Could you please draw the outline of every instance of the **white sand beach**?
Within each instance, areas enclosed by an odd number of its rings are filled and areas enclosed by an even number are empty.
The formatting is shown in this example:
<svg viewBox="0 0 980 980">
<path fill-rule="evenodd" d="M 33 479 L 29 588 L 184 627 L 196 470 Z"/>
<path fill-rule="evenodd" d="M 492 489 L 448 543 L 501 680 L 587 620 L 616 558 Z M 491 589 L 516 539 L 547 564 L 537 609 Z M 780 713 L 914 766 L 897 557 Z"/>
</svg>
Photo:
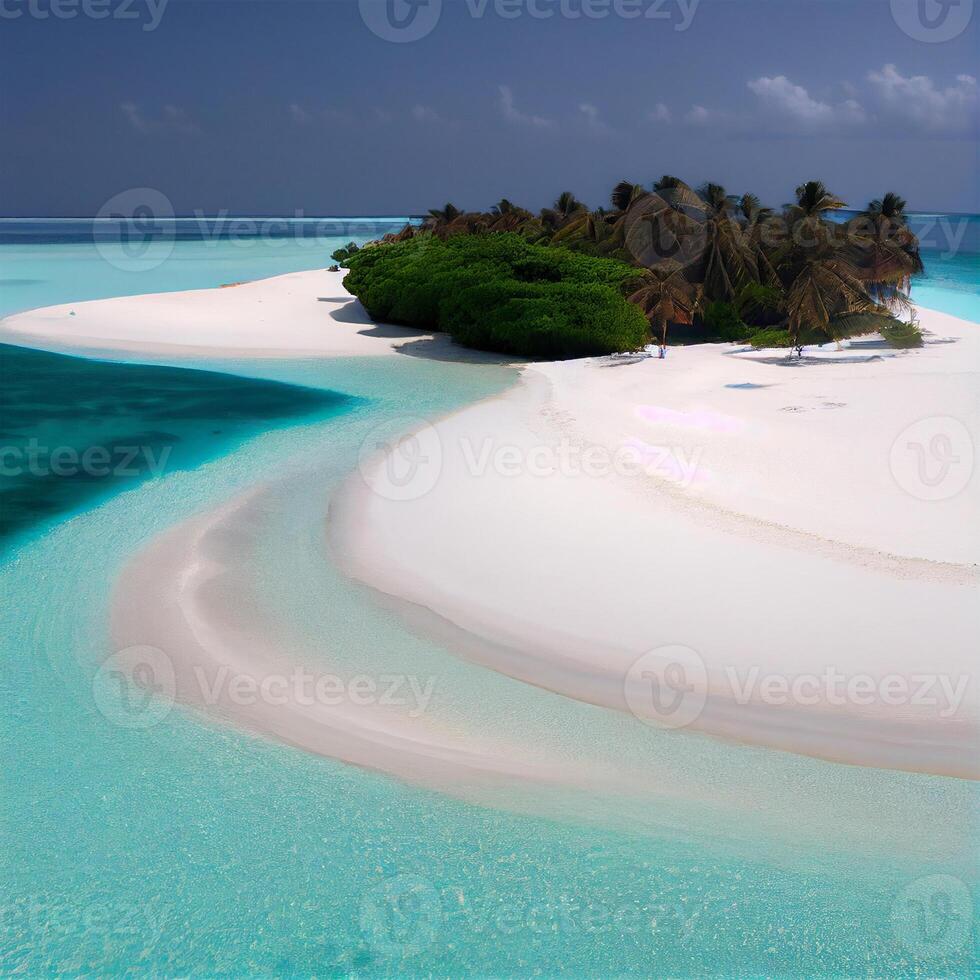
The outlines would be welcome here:
<svg viewBox="0 0 980 980">
<path fill-rule="evenodd" d="M 972 639 L 980 625 L 977 560 L 980 543 L 972 437 L 980 421 L 980 332 L 970 323 L 922 309 L 928 344 L 921 350 L 893 351 L 867 340 L 791 362 L 784 355 L 713 344 L 671 349 L 668 359 L 631 356 L 529 365 L 509 393 L 455 413 L 365 462 L 330 502 L 324 529 L 332 557 L 349 576 L 385 595 L 417 629 L 433 631 L 457 655 L 536 686 L 648 722 L 840 762 L 965 777 L 977 777 L 978 700 Z M 309 271 L 229 288 L 106 300 L 35 311 L 0 320 L 0 335 L 17 343 L 68 350 L 154 352 L 183 356 L 380 356 L 423 341 L 431 356 L 448 356 L 451 343 L 372 323 L 335 274 Z M 264 676 L 291 659 L 266 637 L 246 639 L 248 603 L 228 588 L 233 579 L 208 550 L 246 534 L 256 508 L 248 495 L 171 533 L 134 560 L 119 585 L 114 635 L 118 645 L 151 644 L 173 653 L 186 672 L 233 663 Z M 327 717 L 296 707 L 204 705 L 188 691 L 181 699 L 282 741 L 436 786 L 504 781 L 555 783 L 570 788 L 632 785 L 635 775 L 603 775 L 498 738 L 433 729 L 424 721 L 334 711 Z M 674 716 L 650 700 L 651 680 L 681 700 Z"/>
<path fill-rule="evenodd" d="M 650 677 L 669 686 L 668 665 L 679 658 L 686 667 L 685 724 L 719 736 L 848 763 L 970 777 L 978 775 L 978 702 L 973 638 L 980 623 L 978 576 L 980 482 L 973 471 L 972 433 L 980 430 L 980 334 L 975 326 L 938 313 L 920 311 L 929 342 L 919 351 L 891 351 L 867 341 L 793 362 L 774 352 L 739 352 L 729 344 L 674 348 L 667 359 L 597 359 L 528 366 L 515 390 L 439 422 L 353 477 L 331 508 L 331 543 L 350 574 L 379 590 L 431 611 L 476 639 L 466 653 L 514 677 L 576 698 L 672 724 L 650 706 Z"/>
<path fill-rule="evenodd" d="M 429 337 L 409 329 L 375 326 L 356 299 L 342 287 L 344 272 L 317 271 L 292 273 L 258 281 L 233 284 L 220 288 L 128 296 L 49 307 L 12 315 L 0 321 L 0 341 L 81 353 L 119 352 L 186 357 L 267 357 L 376 356 L 390 354 L 402 343 Z"/>
</svg>

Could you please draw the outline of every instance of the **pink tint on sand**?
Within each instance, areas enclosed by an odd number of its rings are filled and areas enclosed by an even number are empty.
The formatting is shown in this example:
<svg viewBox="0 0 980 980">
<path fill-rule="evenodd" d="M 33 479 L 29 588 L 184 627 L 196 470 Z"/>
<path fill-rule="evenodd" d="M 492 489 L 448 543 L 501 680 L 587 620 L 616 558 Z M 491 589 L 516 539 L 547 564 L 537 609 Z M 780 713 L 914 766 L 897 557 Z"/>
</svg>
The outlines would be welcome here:
<svg viewBox="0 0 980 980">
<path fill-rule="evenodd" d="M 641 405 L 636 408 L 636 415 L 646 422 L 668 424 L 688 428 L 719 432 L 733 433 L 741 431 L 744 427 L 744 420 L 708 410 L 681 411 L 661 406 Z"/>
<path fill-rule="evenodd" d="M 624 445 L 637 453 L 641 465 L 651 474 L 681 485 L 685 487 L 693 485 L 704 485 L 712 479 L 712 472 L 694 459 L 679 459 L 676 450 L 666 446 L 654 445 L 634 437 L 627 440 Z"/>
</svg>

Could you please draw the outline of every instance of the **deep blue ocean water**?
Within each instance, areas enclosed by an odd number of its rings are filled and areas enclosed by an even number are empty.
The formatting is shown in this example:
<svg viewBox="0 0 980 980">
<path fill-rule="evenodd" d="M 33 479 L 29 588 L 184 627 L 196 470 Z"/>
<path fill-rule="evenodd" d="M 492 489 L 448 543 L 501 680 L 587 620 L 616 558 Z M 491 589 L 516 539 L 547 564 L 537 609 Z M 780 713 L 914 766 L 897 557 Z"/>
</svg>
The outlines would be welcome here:
<svg viewBox="0 0 980 980">
<path fill-rule="evenodd" d="M 0 548 L 9 538 L 40 522 L 49 522 L 145 480 L 196 467 L 257 431 L 296 417 L 330 414 L 348 408 L 356 399 L 325 391 L 221 373 L 155 365 L 125 364 L 74 357 L 0 344 L 0 440 L 3 452 L 0 462 Z"/>
<path fill-rule="evenodd" d="M 846 767 L 688 736 L 668 739 L 617 716 L 478 669 L 410 631 L 332 569 L 321 542 L 323 514 L 331 487 L 354 467 L 365 435 L 392 419 L 436 416 L 505 388 L 513 375 L 504 367 L 394 358 L 205 364 L 213 373 L 0 350 L 17 409 L 0 427 L 21 442 L 35 430 L 78 449 L 123 438 L 185 449 L 180 465 L 68 496 L 40 515 L 28 511 L 0 564 L 0 747 L 0 974 L 36 977 L 117 975 L 267 977 L 356 976 L 696 976 L 742 977 L 973 976 L 977 967 L 969 926 L 974 913 L 976 871 L 943 844 L 976 831 L 976 793 L 963 781 Z M 179 710 L 149 728 L 124 728 L 94 697 L 96 668 L 111 647 L 106 627 L 112 583 L 127 560 L 158 533 L 252 486 L 289 475 L 299 483 L 257 542 L 268 615 L 309 635 L 317 650 L 356 670 L 400 655 L 442 679 L 453 711 L 535 738 L 557 732 L 573 758 L 602 745 L 623 753 L 670 752 L 679 770 L 704 782 L 706 800 L 692 811 L 665 798 L 653 832 L 630 832 L 584 817 L 556 821 L 474 806 L 221 727 Z M 152 252 L 104 253 L 72 231 L 77 240 L 0 242 L 3 307 L 8 310 L 124 292 L 188 288 L 325 265 L 346 234 L 311 250 L 300 242 L 175 240 L 169 257 L 152 268 L 134 268 Z M 938 303 L 977 302 L 976 263 L 960 254 L 928 265 Z M 753 812 L 712 812 L 710 787 L 739 786 L 764 814 L 775 797 L 794 815 L 788 827 L 769 826 Z M 869 814 L 863 844 L 844 838 L 843 816 L 852 809 Z M 838 800 L 842 830 L 808 810 L 812 799 Z M 178 399 L 183 411 L 166 412 L 154 398 Z M 924 845 L 909 849 L 904 824 Z"/>
</svg>

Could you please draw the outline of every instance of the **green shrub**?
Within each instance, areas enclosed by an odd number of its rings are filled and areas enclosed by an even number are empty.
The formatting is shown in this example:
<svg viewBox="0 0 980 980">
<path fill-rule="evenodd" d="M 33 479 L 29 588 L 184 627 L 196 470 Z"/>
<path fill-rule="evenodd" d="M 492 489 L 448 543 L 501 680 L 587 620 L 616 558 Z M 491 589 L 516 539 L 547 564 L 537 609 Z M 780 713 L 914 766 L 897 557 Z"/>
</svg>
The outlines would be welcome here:
<svg viewBox="0 0 980 980">
<path fill-rule="evenodd" d="M 331 258 L 336 262 L 343 265 L 355 254 L 360 250 L 359 246 L 354 242 L 350 242 L 346 245 L 336 250 L 332 253 Z"/>
<path fill-rule="evenodd" d="M 558 358 L 612 353 L 640 349 L 648 339 L 648 323 L 642 312 L 622 295 L 626 283 L 635 277 L 635 269 L 620 262 L 588 256 L 557 247 L 533 245 L 516 234 L 489 234 L 454 237 L 444 241 L 424 234 L 404 242 L 366 247 L 350 259 L 345 287 L 360 299 L 372 317 L 388 322 L 444 331 L 466 346 L 520 356 Z"/>
<path fill-rule="evenodd" d="M 794 346 L 788 330 L 778 329 L 767 329 L 757 331 L 750 336 L 749 343 L 755 348 L 789 348 Z"/>
<path fill-rule="evenodd" d="M 917 348 L 923 346 L 923 337 L 918 323 L 914 320 L 909 323 L 896 319 L 894 323 L 884 326 L 880 330 L 882 336 L 892 347 L 901 348 Z"/>
<path fill-rule="evenodd" d="M 763 285 L 757 282 L 748 282 L 739 289 L 734 305 L 738 316 L 742 321 L 755 326 L 771 326 L 782 318 L 783 293 L 780 289 Z"/>
<path fill-rule="evenodd" d="M 708 304 L 704 311 L 703 321 L 710 340 L 714 338 L 734 342 L 743 341 L 753 333 L 754 329 L 742 321 L 734 305 L 729 303 L 717 301 Z"/>
</svg>

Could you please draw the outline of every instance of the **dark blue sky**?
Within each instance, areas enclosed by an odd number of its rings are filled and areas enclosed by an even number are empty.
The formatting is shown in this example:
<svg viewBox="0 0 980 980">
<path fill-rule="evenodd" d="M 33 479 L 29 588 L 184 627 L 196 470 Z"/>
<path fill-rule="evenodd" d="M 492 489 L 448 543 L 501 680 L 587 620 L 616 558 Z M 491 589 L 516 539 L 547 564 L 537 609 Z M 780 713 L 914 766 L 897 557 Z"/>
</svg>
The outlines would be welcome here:
<svg viewBox="0 0 980 980">
<path fill-rule="evenodd" d="M 114 14 L 135 13 L 139 18 L 38 18 L 28 4 L 45 11 L 53 0 L 0 0 L 1 213 L 13 215 L 89 215 L 126 188 L 148 186 L 162 191 L 179 211 L 332 214 L 408 213 L 451 201 L 463 207 L 486 207 L 503 195 L 536 209 L 567 188 L 594 205 L 605 203 L 611 184 L 623 177 L 646 183 L 668 171 L 693 182 L 713 178 L 733 192 L 756 191 L 767 203 L 782 204 L 801 180 L 818 177 L 855 205 L 894 188 L 917 210 L 979 211 L 977 105 L 978 14 L 964 28 L 954 20 L 972 11 L 972 0 L 946 11 L 926 0 L 926 13 L 957 36 L 931 44 L 937 29 L 915 20 L 918 0 L 849 0 L 464 0 L 442 0 L 441 16 L 424 38 L 395 44 L 370 31 L 355 0 L 161 0 L 97 0 Z M 423 30 L 433 6 L 421 9 L 409 30 Z M 636 10 L 669 17 L 623 18 Z"/>
</svg>

